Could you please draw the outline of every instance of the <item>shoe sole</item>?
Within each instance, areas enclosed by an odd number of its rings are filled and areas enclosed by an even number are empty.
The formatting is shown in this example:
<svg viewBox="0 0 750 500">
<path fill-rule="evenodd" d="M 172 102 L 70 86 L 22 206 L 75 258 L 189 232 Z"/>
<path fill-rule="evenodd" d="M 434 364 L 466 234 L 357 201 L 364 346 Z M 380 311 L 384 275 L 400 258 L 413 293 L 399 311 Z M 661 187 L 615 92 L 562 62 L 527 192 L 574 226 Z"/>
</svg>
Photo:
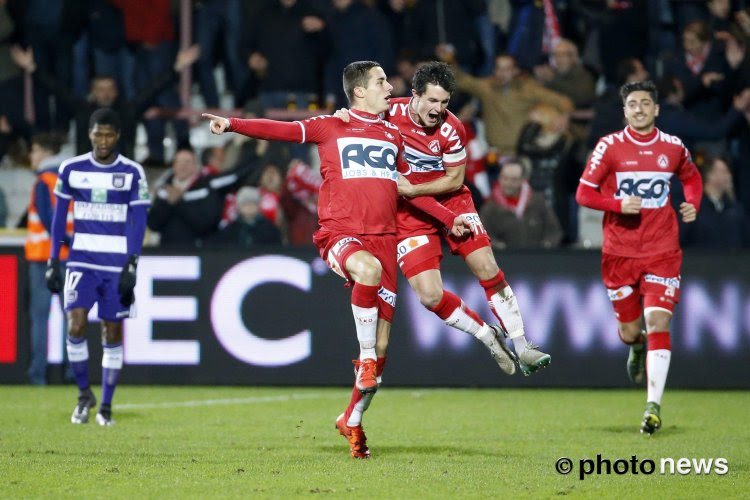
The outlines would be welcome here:
<svg viewBox="0 0 750 500">
<path fill-rule="evenodd" d="M 376 384 L 374 387 L 370 388 L 363 388 L 365 389 L 358 387 L 357 388 L 361 394 L 369 394 L 377 392 L 377 390 L 378 388 Z"/>
<path fill-rule="evenodd" d="M 520 368 L 524 376 L 528 376 L 547 366 L 551 363 L 551 355 L 546 355 L 533 364 L 529 365 L 524 363 L 519 363 Z"/>
</svg>

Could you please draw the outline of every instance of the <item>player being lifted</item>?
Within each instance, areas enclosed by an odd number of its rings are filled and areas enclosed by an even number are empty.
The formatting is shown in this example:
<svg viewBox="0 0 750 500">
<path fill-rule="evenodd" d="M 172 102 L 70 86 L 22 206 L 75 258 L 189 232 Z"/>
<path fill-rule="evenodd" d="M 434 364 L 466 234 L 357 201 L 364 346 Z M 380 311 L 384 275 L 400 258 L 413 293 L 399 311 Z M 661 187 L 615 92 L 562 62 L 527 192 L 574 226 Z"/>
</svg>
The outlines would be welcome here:
<svg viewBox="0 0 750 500">
<path fill-rule="evenodd" d="M 319 191 L 318 212 L 321 227 L 313 237 L 322 257 L 332 269 L 353 284 L 351 303 L 360 349 L 359 359 L 355 361 L 356 376 L 353 394 L 365 394 L 358 407 L 359 417 L 357 422 L 339 417 L 336 422 L 339 432 L 348 439 L 353 458 L 368 458 L 370 453 L 361 424 L 361 418 L 378 386 L 378 378 L 383 370 L 391 322 L 396 299 L 396 236 L 397 176 L 409 168 L 402 159 L 403 141 L 396 127 L 382 120 L 378 115 L 388 109 L 391 88 L 379 63 L 359 60 L 344 68 L 343 81 L 344 89 L 351 105 L 351 123 L 345 123 L 332 116 L 321 116 L 302 121 L 284 122 L 262 119 L 247 120 L 204 114 L 210 120 L 210 130 L 216 134 L 232 131 L 260 139 L 316 143 L 319 151 L 323 181 Z M 413 203 L 428 211 L 456 234 L 462 234 L 470 230 L 468 223 L 428 197 L 415 198 Z"/>
<path fill-rule="evenodd" d="M 134 299 L 133 289 L 136 283 L 136 268 L 146 226 L 146 212 L 150 201 L 143 166 L 115 152 L 121 132 L 119 118 L 112 109 L 102 108 L 91 114 L 89 129 L 92 151 L 61 163 L 55 194 L 58 199 L 53 219 L 51 235 L 52 245 L 51 255 L 46 274 L 48 288 L 54 293 L 62 291 L 68 322 L 67 352 L 79 391 L 78 401 L 70 420 L 75 424 L 88 423 L 90 409 L 96 407 L 96 399 L 90 388 L 88 375 L 87 316 L 94 303 L 98 304 L 98 315 L 101 320 L 102 362 L 102 401 L 95 420 L 99 425 L 108 426 L 113 424 L 111 403 L 123 364 L 122 320 L 130 316 Z M 59 259 L 60 246 L 65 236 L 66 216 L 72 200 L 74 228 L 63 288 Z"/>
<path fill-rule="evenodd" d="M 640 431 L 651 434 L 661 427 L 660 406 L 671 358 L 670 324 L 674 308 L 679 299 L 680 273 L 682 254 L 679 244 L 676 215 L 670 204 L 670 181 L 674 174 L 682 181 L 686 201 L 678 208 L 685 223 L 695 221 L 701 198 L 702 181 L 688 151 L 679 139 L 655 128 L 655 118 L 659 112 L 656 88 L 651 81 L 624 84 L 620 90 L 627 127 L 622 131 L 602 137 L 592 152 L 580 181 L 576 196 L 578 204 L 605 212 L 603 221 L 602 276 L 617 318 L 620 338 L 630 349 L 627 365 L 628 376 L 637 384 L 647 378 L 647 401 Z M 647 337 L 642 332 L 644 317 Z"/>
<path fill-rule="evenodd" d="M 489 238 L 476 211 L 468 188 L 463 184 L 467 157 L 465 131 L 459 119 L 446 108 L 456 87 L 455 78 L 448 64 L 430 61 L 418 69 L 413 79 L 412 98 L 392 98 L 386 120 L 398 127 L 404 138 L 406 160 L 410 167 L 409 175 L 399 177 L 399 193 L 407 197 L 432 196 L 442 205 L 467 219 L 473 225 L 473 233 L 460 236 L 448 234 L 430 217 L 412 207 L 404 198 L 400 199 L 397 214 L 398 264 L 423 305 L 451 326 L 475 336 L 486 345 L 504 372 L 511 374 L 515 373 L 515 364 L 506 362 L 507 357 L 495 349 L 498 345 L 507 350 L 500 335 L 500 343 L 494 341 L 499 329 L 489 326 L 457 296 L 443 287 L 440 269 L 442 255 L 440 234 L 444 236 L 452 253 L 461 256 L 484 289 L 491 310 L 500 322 L 505 333 L 513 342 L 521 371 L 528 375 L 549 364 L 552 358 L 526 340 L 523 322 L 515 296 L 494 258 Z M 336 113 L 343 120 L 347 119 L 345 110 Z"/>
</svg>

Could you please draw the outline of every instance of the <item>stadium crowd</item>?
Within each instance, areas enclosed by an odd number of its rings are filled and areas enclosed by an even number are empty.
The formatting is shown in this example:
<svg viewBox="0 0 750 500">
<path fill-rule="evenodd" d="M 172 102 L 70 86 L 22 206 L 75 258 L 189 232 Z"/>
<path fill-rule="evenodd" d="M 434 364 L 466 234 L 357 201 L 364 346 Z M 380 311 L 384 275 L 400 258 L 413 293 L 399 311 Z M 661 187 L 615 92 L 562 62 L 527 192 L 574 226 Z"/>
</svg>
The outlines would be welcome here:
<svg viewBox="0 0 750 500">
<path fill-rule="evenodd" d="M 269 116 L 297 119 L 332 111 L 346 105 L 340 78 L 343 67 L 353 60 L 379 60 L 394 88 L 393 96 L 411 96 L 411 78 L 421 62 L 440 58 L 453 64 L 459 89 L 449 105 L 467 129 L 466 181 L 496 248 L 546 248 L 601 245 L 601 214 L 576 205 L 575 192 L 587 155 L 599 137 L 624 127 L 622 105 L 617 91 L 623 83 L 651 78 L 658 84 L 661 106 L 656 126 L 684 139 L 704 177 L 704 208 L 693 228 L 681 235 L 685 246 L 736 249 L 750 245 L 750 53 L 750 12 L 742 1 L 636 0 L 625 1 L 419 0 L 0 0 L 0 225 L 27 227 L 26 207 L 37 175 L 30 169 L 33 137 L 55 133 L 65 145 L 40 164 L 44 167 L 90 150 L 86 131 L 90 114 L 99 107 L 111 107 L 121 115 L 123 153 L 144 163 L 154 199 L 148 216 L 149 242 L 162 245 L 309 245 L 317 225 L 316 196 L 321 181 L 315 149 L 235 135 L 218 144 L 192 130 L 196 115 L 174 113 L 183 105 L 178 95 L 179 74 L 192 70 L 194 84 L 189 104 L 194 108 L 230 108 L 247 118 Z M 181 29 L 185 5 L 190 7 L 191 30 Z M 192 42 L 177 44 L 186 33 Z M 682 201 L 676 188 L 673 203 Z M 145 133 L 138 143 L 140 123 Z"/>
</svg>

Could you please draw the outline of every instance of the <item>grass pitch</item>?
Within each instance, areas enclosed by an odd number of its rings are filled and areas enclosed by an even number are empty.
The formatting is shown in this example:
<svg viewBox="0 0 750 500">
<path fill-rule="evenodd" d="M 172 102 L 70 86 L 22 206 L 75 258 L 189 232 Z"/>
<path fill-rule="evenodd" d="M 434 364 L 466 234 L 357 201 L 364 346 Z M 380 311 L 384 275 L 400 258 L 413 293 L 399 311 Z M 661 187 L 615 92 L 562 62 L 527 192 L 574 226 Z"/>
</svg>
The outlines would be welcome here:
<svg viewBox="0 0 750 500">
<path fill-rule="evenodd" d="M 368 462 L 350 459 L 347 442 L 334 429 L 334 419 L 347 404 L 350 390 L 337 388 L 140 387 L 123 385 L 117 389 L 114 408 L 115 427 L 102 428 L 92 423 L 72 426 L 69 420 L 77 396 L 75 387 L 0 386 L 0 493 L 3 498 L 264 498 L 273 497 L 470 498 L 551 497 L 672 498 L 746 498 L 750 480 L 750 396 L 747 392 L 667 391 L 662 411 L 664 427 L 650 439 L 637 433 L 645 397 L 642 390 L 535 390 L 405 389 L 381 388 L 364 418 L 372 457 Z M 727 458 L 728 474 L 660 474 L 661 458 L 720 458 Z M 594 474 L 579 479 L 580 459 L 596 460 L 597 454 L 613 462 L 624 458 L 630 471 L 622 474 Z M 631 457 L 654 460 L 656 469 L 652 474 L 632 473 Z M 565 476 L 555 471 L 555 464 L 562 456 L 572 459 L 573 470 Z"/>
</svg>

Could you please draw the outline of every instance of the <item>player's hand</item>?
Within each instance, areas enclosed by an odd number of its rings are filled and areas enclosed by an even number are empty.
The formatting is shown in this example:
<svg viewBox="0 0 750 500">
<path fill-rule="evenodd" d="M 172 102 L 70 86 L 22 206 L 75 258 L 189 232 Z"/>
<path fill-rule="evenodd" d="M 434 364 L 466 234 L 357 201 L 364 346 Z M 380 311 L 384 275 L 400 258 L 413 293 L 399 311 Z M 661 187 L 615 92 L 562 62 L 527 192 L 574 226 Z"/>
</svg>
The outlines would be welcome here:
<svg viewBox="0 0 750 500">
<path fill-rule="evenodd" d="M 128 306 L 132 305 L 135 299 L 133 291 L 136 284 L 136 280 L 138 257 L 135 255 L 130 255 L 119 276 L 118 291 L 121 297 L 121 305 Z"/>
<path fill-rule="evenodd" d="M 338 110 L 334 113 L 335 117 L 346 123 L 349 123 L 350 119 L 349 112 L 347 108 L 342 108 Z"/>
<path fill-rule="evenodd" d="M 414 193 L 413 192 L 414 187 L 406 177 L 400 174 L 399 173 L 397 180 L 397 184 L 398 194 L 404 196 L 409 197 L 413 197 Z"/>
<path fill-rule="evenodd" d="M 474 227 L 461 215 L 454 217 L 453 225 L 450 229 L 451 234 L 456 237 L 462 237 L 465 235 L 473 233 Z"/>
<path fill-rule="evenodd" d="M 173 68 L 176 72 L 180 72 L 184 69 L 190 66 L 199 59 L 200 55 L 200 47 L 197 43 L 187 48 L 180 50 L 177 54 Z"/>
<path fill-rule="evenodd" d="M 47 263 L 47 268 L 45 272 L 45 278 L 48 290 L 53 293 L 59 293 L 62 288 L 62 275 L 60 269 L 60 263 L 58 258 L 50 258 Z"/>
<path fill-rule="evenodd" d="M 679 210 L 682 217 L 683 222 L 688 223 L 695 221 L 697 215 L 697 211 L 694 205 L 686 202 L 682 202 L 679 207 Z"/>
<path fill-rule="evenodd" d="M 623 199 L 621 203 L 621 210 L 623 214 L 639 214 L 641 208 L 642 202 L 642 198 L 637 196 L 630 196 Z"/>
<path fill-rule="evenodd" d="M 201 116 L 202 118 L 210 120 L 209 126 L 212 133 L 218 135 L 222 134 L 227 131 L 228 131 L 230 124 L 229 120 L 226 118 L 211 114 L 207 113 L 203 113 Z"/>
</svg>

